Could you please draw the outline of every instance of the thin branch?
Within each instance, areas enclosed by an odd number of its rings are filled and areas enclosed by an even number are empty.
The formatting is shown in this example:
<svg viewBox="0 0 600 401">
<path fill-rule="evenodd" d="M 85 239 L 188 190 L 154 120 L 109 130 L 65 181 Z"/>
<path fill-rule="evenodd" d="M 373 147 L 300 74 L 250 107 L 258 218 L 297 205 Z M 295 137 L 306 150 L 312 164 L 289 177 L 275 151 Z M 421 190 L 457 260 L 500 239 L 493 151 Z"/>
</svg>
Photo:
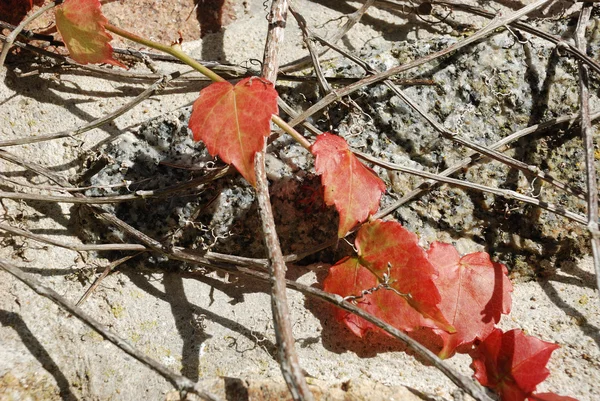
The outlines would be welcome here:
<svg viewBox="0 0 600 401">
<path fill-rule="evenodd" d="M 87 299 L 98 287 L 104 278 L 105 278 L 115 269 L 122 264 L 135 257 L 141 254 L 143 252 L 140 252 L 133 255 L 129 255 L 112 262 L 107 266 L 105 268 L 101 275 L 97 277 L 92 284 L 88 289 L 77 302 L 76 306 L 80 307 Z"/>
<path fill-rule="evenodd" d="M 353 93 L 365 87 L 384 80 L 394 75 L 405 72 L 424 64 L 451 53 L 486 37 L 493 33 L 497 29 L 502 27 L 520 18 L 554 0 L 538 0 L 504 17 L 496 18 L 483 28 L 472 35 L 444 49 L 413 61 L 406 63 L 383 72 L 368 76 L 344 88 L 334 91 L 306 110 L 295 118 L 288 122 L 290 126 L 294 127 L 314 114 L 322 110 L 333 102 L 338 100 L 342 97 Z"/>
<path fill-rule="evenodd" d="M 88 251 L 145 251 L 148 249 L 144 246 L 139 244 L 90 244 L 92 245 L 84 244 L 72 244 L 56 240 L 32 233 L 32 232 L 8 225 L 9 224 L 0 223 L 0 230 L 3 230 L 12 234 L 22 236 L 39 242 L 44 243 L 79 252 Z"/>
<path fill-rule="evenodd" d="M 283 376 L 293 399 L 300 401 L 312 401 L 313 397 L 300 366 L 295 348 L 295 342 L 290 321 L 290 314 L 287 300 L 285 278 L 287 268 L 284 261 L 275 225 L 269 194 L 269 187 L 265 165 L 265 155 L 267 144 L 266 141 L 262 150 L 255 155 L 256 191 L 258 206 L 269 263 L 269 272 L 271 287 L 271 302 L 274 326 L 278 349 L 278 359 Z M 283 41 L 288 9 L 287 0 L 273 0 L 271 4 L 271 10 L 268 18 L 269 22 L 268 31 L 265 47 L 262 73 L 263 77 L 275 84 L 279 67 L 279 52 Z"/>
<path fill-rule="evenodd" d="M 551 128 L 556 125 L 566 123 L 573 124 L 580 118 L 574 115 L 557 118 L 519 130 L 497 142 L 489 146 L 490 149 L 496 150 L 506 146 L 510 143 L 531 134 L 544 131 Z M 417 184 L 413 190 L 389 206 L 385 209 L 379 211 L 373 218 L 382 218 L 388 215 L 409 201 L 433 188 L 440 181 L 428 180 Z M 464 159 L 438 174 L 440 176 L 449 176 L 461 170 L 477 160 L 481 159 L 481 155 L 473 151 L 468 154 Z M 600 118 L 600 112 L 595 112 L 591 117 L 593 121 Z"/>
<path fill-rule="evenodd" d="M 90 186 L 67 188 L 56 186 L 35 185 L 14 180 L 6 177 L 6 175 L 0 173 L 0 182 L 15 187 L 19 187 L 32 188 L 38 190 L 52 191 L 68 193 L 71 192 L 81 192 L 93 189 L 110 189 L 128 187 L 132 185 L 138 185 L 151 180 L 151 178 L 147 178 L 136 181 L 125 181 L 121 183 L 106 185 L 90 185 Z"/>
<path fill-rule="evenodd" d="M 232 171 L 231 167 L 227 166 L 212 171 L 204 176 L 184 182 L 168 187 L 156 190 L 138 190 L 131 194 L 100 197 L 87 197 L 80 194 L 76 197 L 70 196 L 36 194 L 16 192 L 10 192 L 0 191 L 0 198 L 19 200 L 44 201 L 65 203 L 82 204 L 108 204 L 139 200 L 144 199 L 157 198 L 169 196 L 187 189 L 194 189 L 209 182 L 214 181 L 226 175 Z M 0 151 L 0 157 L 3 155 Z"/>
<path fill-rule="evenodd" d="M 50 179 L 57 184 L 63 186 L 67 187 L 71 187 L 71 186 L 67 179 L 61 175 L 58 174 L 51 171 L 46 168 L 35 163 L 29 162 L 16 155 L 12 154 L 12 153 L 2 149 L 0 149 L 0 158 L 23 167 L 30 170 L 35 172 L 40 175 Z"/>
<path fill-rule="evenodd" d="M 285 285 L 310 296 L 316 296 L 361 317 L 374 324 L 405 343 L 418 354 L 430 362 L 435 367 L 445 374 L 456 384 L 476 399 L 482 401 L 491 401 L 485 389 L 475 381 L 455 371 L 433 353 L 405 334 L 370 314 L 345 301 L 338 295 L 328 293 L 313 287 L 302 285 L 285 279 Z M 239 273 L 257 278 L 266 282 L 273 282 L 271 274 L 232 264 L 215 262 L 210 260 L 206 256 L 186 249 L 176 248 L 167 248 L 157 241 L 119 219 L 115 216 L 96 207 L 92 207 L 95 214 L 101 219 L 119 228 L 127 235 L 135 239 L 155 251 L 159 252 L 172 259 L 196 265 L 229 273 Z"/>
<path fill-rule="evenodd" d="M 6 59 L 7 55 L 15 40 L 21 31 L 30 23 L 39 17 L 47 11 L 61 4 L 64 0 L 56 0 L 53 2 L 51 2 L 40 8 L 31 14 L 27 17 L 5 38 L 2 50 L 0 54 L 0 68 L 2 68 Z"/>
<path fill-rule="evenodd" d="M 578 64 L 579 70 L 580 104 L 581 126 L 581 130 L 585 153 L 585 161 L 588 195 L 587 199 L 588 203 L 588 217 L 587 226 L 591 236 L 592 250 L 597 282 L 597 288 L 600 293 L 600 238 L 598 235 L 599 228 L 598 217 L 598 192 L 595 165 L 595 152 L 592 126 L 590 117 L 589 100 L 589 75 L 587 65 L 580 61 Z M 575 34 L 575 41 L 579 50 L 586 53 L 587 41 L 585 35 L 586 28 L 589 21 L 593 6 L 591 3 L 587 3 L 582 6 Z"/>
<path fill-rule="evenodd" d="M 490 158 L 532 175 L 557 187 L 581 199 L 585 199 L 585 193 L 580 189 L 571 187 L 541 170 L 537 167 L 520 161 L 489 148 L 460 137 L 457 134 L 450 131 L 436 121 L 430 114 L 426 112 L 402 90 L 390 80 L 387 79 L 382 82 L 414 110 L 418 113 L 445 138 L 471 149 Z M 350 54 L 324 39 L 313 35 L 314 38 L 344 56 L 348 58 L 365 70 L 367 74 L 375 75 L 376 71 L 361 59 Z"/>
<path fill-rule="evenodd" d="M 567 210 L 562 207 L 542 201 L 538 199 L 521 194 L 515 191 L 490 187 L 482 185 L 427 172 L 384 161 L 355 150 L 353 152 L 359 157 L 374 164 L 390 170 L 400 171 L 425 178 L 434 180 L 454 186 L 489 193 L 509 199 L 512 199 L 537 206 L 559 215 L 563 216 L 582 224 L 587 224 L 587 219 L 583 216 Z"/>
<path fill-rule="evenodd" d="M 580 49 L 575 45 L 564 40 L 560 37 L 541 30 L 523 22 L 519 21 L 514 21 L 509 24 L 514 27 L 539 37 L 553 43 L 563 51 L 575 57 L 580 61 L 586 64 L 594 70 L 598 74 L 600 74 L 600 64 L 592 58 L 587 55 L 585 51 Z M 434 4 L 446 5 L 454 8 L 459 9 L 488 18 L 496 18 L 495 14 L 489 12 L 484 9 L 468 4 L 464 2 L 447 0 L 434 0 L 430 2 Z M 401 7 L 403 5 L 398 4 L 397 7 Z"/>
<path fill-rule="evenodd" d="M 375 2 L 374 0 L 366 0 L 364 4 L 357 10 L 353 13 L 346 16 L 348 19 L 344 25 L 337 30 L 331 37 L 329 41 L 336 44 L 353 26 L 359 22 L 362 17 L 366 12 Z M 304 57 L 287 64 L 280 69 L 281 71 L 286 72 L 296 71 L 305 68 L 311 61 L 311 56 L 307 57 Z M 324 55 L 329 49 L 327 48 L 317 55 L 320 57 Z"/>
<path fill-rule="evenodd" d="M 61 138 L 70 137 L 83 133 L 102 126 L 120 116 L 157 92 L 164 89 L 171 79 L 178 77 L 180 73 L 177 71 L 162 77 L 137 96 L 131 101 L 116 110 L 97 119 L 77 129 L 50 134 L 24 138 L 20 138 L 0 141 L 0 147 L 20 145 L 45 141 Z"/>
<path fill-rule="evenodd" d="M 210 393 L 200 388 L 198 384 L 183 376 L 176 374 L 158 362 L 139 351 L 126 340 L 110 330 L 105 326 L 50 288 L 40 283 L 38 279 L 24 272 L 16 266 L 3 259 L 0 259 L 0 267 L 25 284 L 38 294 L 49 299 L 64 309 L 100 334 L 123 351 L 159 374 L 170 382 L 180 391 L 184 393 L 191 392 L 207 400 L 216 401 L 219 399 Z"/>
<path fill-rule="evenodd" d="M 296 21 L 302 32 L 303 40 L 307 47 L 317 79 L 317 81 L 324 95 L 326 95 L 331 92 L 331 88 L 324 76 L 319 59 L 319 54 L 317 54 L 317 50 L 314 45 L 312 35 L 303 16 L 295 11 L 293 7 L 290 5 L 289 9 Z"/>
<path fill-rule="evenodd" d="M 459 136 L 455 133 L 450 131 L 440 124 L 430 115 L 426 112 L 402 90 L 388 80 L 384 80 L 384 84 L 389 88 L 414 110 L 418 113 L 445 138 L 455 143 L 462 145 L 488 157 L 538 178 L 564 191 L 581 199 L 585 199 L 585 193 L 580 189 L 569 186 L 561 181 L 542 171 L 536 166 L 527 164 L 521 161 L 515 159 Z"/>
</svg>

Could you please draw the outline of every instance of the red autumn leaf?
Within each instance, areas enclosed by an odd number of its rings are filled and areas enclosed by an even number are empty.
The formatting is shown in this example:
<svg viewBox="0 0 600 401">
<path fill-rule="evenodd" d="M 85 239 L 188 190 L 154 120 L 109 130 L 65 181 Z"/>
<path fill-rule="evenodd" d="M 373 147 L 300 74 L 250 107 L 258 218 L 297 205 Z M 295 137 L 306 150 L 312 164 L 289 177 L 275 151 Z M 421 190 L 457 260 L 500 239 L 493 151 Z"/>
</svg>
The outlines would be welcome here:
<svg viewBox="0 0 600 401">
<path fill-rule="evenodd" d="M 324 282 L 324 290 L 333 293 L 346 297 L 359 297 L 354 301 L 358 307 L 376 316 L 397 328 L 407 331 L 424 326 L 434 327 L 435 323 L 425 318 L 407 303 L 405 298 L 388 289 L 381 288 L 363 295 L 363 291 L 377 287 L 380 282 L 372 272 L 360 264 L 359 258 L 354 257 L 343 259 L 330 268 L 328 275 Z M 371 323 L 353 314 L 337 308 L 335 314 L 338 320 L 343 322 L 355 335 L 362 338 L 370 331 L 377 332 L 381 330 Z"/>
<path fill-rule="evenodd" d="M 126 68 L 123 64 L 119 62 L 112 57 L 112 46 L 108 43 L 112 40 L 112 36 L 104 29 L 108 21 L 101 12 L 99 0 L 67 0 L 61 5 L 55 8 L 56 25 L 69 51 L 71 57 L 80 64 L 97 63 L 105 63 Z"/>
<path fill-rule="evenodd" d="M 226 163 L 233 164 L 246 180 L 254 186 L 256 182 L 254 167 L 255 154 L 263 149 L 265 138 L 270 132 L 270 122 L 272 115 L 278 112 L 277 100 L 278 94 L 269 81 L 260 78 L 253 77 L 242 80 L 234 86 L 227 82 L 216 82 L 201 91 L 200 96 L 194 103 L 189 125 L 196 141 L 202 140 L 212 156 L 217 155 Z"/>
<path fill-rule="evenodd" d="M 439 354 L 442 359 L 450 357 L 455 353 L 457 347 L 473 343 L 476 339 L 483 340 L 492 332 L 495 324 L 499 322 L 502 313 L 506 314 L 510 313 L 512 286 L 507 276 L 508 271 L 504 265 L 492 262 L 488 254 L 483 252 L 474 253 L 461 257 L 452 245 L 434 242 L 427 253 L 429 261 L 436 267 L 438 274 L 435 282 L 441 296 L 441 302 L 438 306 L 449 322 L 456 328 L 456 332 L 451 334 L 439 329 L 433 330 L 443 340 L 443 348 Z"/>
<path fill-rule="evenodd" d="M 316 173 L 322 176 L 322 184 L 324 188 L 324 198 L 327 205 L 335 205 L 340 219 L 338 233 L 339 238 L 343 237 L 358 223 L 364 221 L 378 210 L 380 198 L 385 190 L 385 184 L 373 171 L 361 163 L 358 159 L 350 150 L 345 140 L 338 136 L 327 133 L 319 135 L 310 150 L 316 158 L 315 163 Z"/>
<path fill-rule="evenodd" d="M 41 6 L 44 2 L 44 0 L 2 0 L 0 3 L 0 20 L 7 22 L 14 25 L 18 25 L 25 17 L 29 11 L 33 8 L 34 5 Z"/>
<path fill-rule="evenodd" d="M 528 398 L 529 401 L 578 401 L 575 398 L 567 396 L 563 396 L 550 392 L 546 392 L 548 393 L 537 393 L 531 394 Z"/>
<path fill-rule="evenodd" d="M 362 225 L 358 233 L 355 243 L 359 256 L 343 259 L 331 268 L 324 282 L 324 290 L 346 297 L 357 297 L 355 301 L 359 307 L 371 313 L 397 328 L 405 331 L 409 331 L 424 327 L 442 327 L 450 331 L 455 331 L 441 313 L 437 306 L 440 301 L 440 297 L 433 281 L 436 272 L 435 268 L 427 259 L 425 251 L 418 246 L 416 235 L 403 228 L 399 223 L 378 220 Z M 337 315 L 357 336 L 362 337 L 369 331 L 378 331 L 376 327 L 360 318 L 342 311 L 336 311 Z"/>
<path fill-rule="evenodd" d="M 475 371 L 474 376 L 481 384 L 494 390 L 500 394 L 502 401 L 522 401 L 531 396 L 537 385 L 547 378 L 549 374 L 546 365 L 552 353 L 559 345 L 543 341 L 537 338 L 523 334 L 521 330 L 515 329 L 505 333 L 498 329 L 494 329 L 486 339 L 482 341 L 479 345 L 471 354 L 473 360 L 471 367 Z"/>
</svg>

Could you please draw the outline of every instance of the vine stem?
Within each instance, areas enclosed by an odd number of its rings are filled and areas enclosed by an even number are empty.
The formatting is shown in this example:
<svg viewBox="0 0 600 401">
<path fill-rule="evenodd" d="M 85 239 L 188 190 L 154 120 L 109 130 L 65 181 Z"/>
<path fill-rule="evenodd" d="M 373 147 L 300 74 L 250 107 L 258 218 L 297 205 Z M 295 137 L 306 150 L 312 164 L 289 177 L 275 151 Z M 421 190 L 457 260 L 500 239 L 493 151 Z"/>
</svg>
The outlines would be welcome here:
<svg viewBox="0 0 600 401">
<path fill-rule="evenodd" d="M 595 165 L 594 167 L 595 153 L 593 133 L 590 114 L 589 95 L 589 77 L 588 66 L 581 61 L 579 61 L 580 110 L 582 139 L 585 151 L 585 160 L 587 184 L 588 219 L 587 226 L 591 236 L 592 251 L 597 283 L 597 289 L 600 293 L 600 240 L 598 218 L 599 214 L 598 209 L 598 194 Z M 592 9 L 592 3 L 587 3 L 582 6 L 575 34 L 575 42 L 578 49 L 585 54 L 587 43 L 585 36 L 586 27 L 589 21 Z"/>
<path fill-rule="evenodd" d="M 226 80 L 188 55 L 177 47 L 165 45 L 140 36 L 115 26 L 107 22 L 104 29 L 130 40 L 166 53 L 175 57 L 195 69 L 215 82 L 223 82 Z"/>
<path fill-rule="evenodd" d="M 266 172 L 265 159 L 267 144 L 265 141 L 262 151 L 258 152 L 255 157 L 256 190 L 258 207 L 261 219 L 264 239 L 267 252 L 271 289 L 271 303 L 275 333 L 278 347 L 278 358 L 281 371 L 293 399 L 299 401 L 312 401 L 313 397 L 300 366 L 295 348 L 295 341 L 292 329 L 286 291 L 286 266 L 277 233 L 269 193 L 269 185 Z M 268 32 L 264 51 L 262 76 L 275 84 L 279 67 L 279 52 L 283 42 L 288 8 L 288 0 L 273 0 L 268 18 L 269 22 Z"/>
<path fill-rule="evenodd" d="M 165 45 L 140 36 L 115 26 L 109 23 L 105 25 L 106 30 L 125 38 L 148 47 L 164 52 L 178 59 L 188 65 L 215 82 L 222 82 L 226 81 L 225 79 L 207 67 L 203 65 L 185 53 L 178 47 Z M 311 143 L 296 130 L 277 115 L 272 115 L 272 121 L 297 141 L 305 148 L 309 151 Z M 267 78 L 272 82 L 276 82 L 276 74 L 269 74 L 271 79 Z M 268 75 L 263 74 L 266 78 Z"/>
</svg>

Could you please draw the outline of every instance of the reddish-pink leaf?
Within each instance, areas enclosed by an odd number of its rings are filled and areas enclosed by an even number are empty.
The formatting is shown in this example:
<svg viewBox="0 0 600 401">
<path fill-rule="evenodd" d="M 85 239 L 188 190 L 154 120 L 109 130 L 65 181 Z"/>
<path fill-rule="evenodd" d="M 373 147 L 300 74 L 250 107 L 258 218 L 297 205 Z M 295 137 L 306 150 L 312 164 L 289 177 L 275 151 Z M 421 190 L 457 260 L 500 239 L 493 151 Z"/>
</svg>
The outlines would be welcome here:
<svg viewBox="0 0 600 401">
<path fill-rule="evenodd" d="M 504 333 L 499 329 L 494 329 L 479 345 L 471 354 L 473 361 L 471 366 L 475 372 L 474 377 L 483 385 L 491 388 L 500 394 L 503 401 L 522 401 L 531 396 L 537 385 L 547 378 L 549 372 L 546 367 L 551 354 L 558 346 L 524 334 L 521 330 L 516 329 Z"/>
<path fill-rule="evenodd" d="M 448 333 L 442 330 L 434 329 L 435 333 L 440 336 L 444 344 L 439 356 L 443 358 L 451 357 L 459 346 L 471 344 L 477 339 L 482 340 L 488 336 L 499 321 L 502 313 L 506 314 L 510 313 L 512 286 L 507 276 L 508 271 L 504 265 L 492 262 L 487 253 L 482 252 L 466 255 L 461 258 L 453 245 L 434 242 L 428 252 L 429 261 L 437 268 L 438 277 L 434 280 L 441 296 L 441 303 L 438 305 L 444 315 L 456 329 L 456 333 Z"/>
<path fill-rule="evenodd" d="M 310 150 L 315 157 L 315 170 L 322 178 L 322 184 L 324 188 L 324 198 L 327 205 L 334 205 L 338 211 L 340 220 L 337 237 L 342 238 L 358 223 L 364 221 L 378 210 L 380 199 L 385 189 L 385 184 L 373 171 L 360 162 L 356 156 L 351 152 L 345 140 L 338 136 L 328 133 L 320 134 Z"/>
<path fill-rule="evenodd" d="M 43 4 L 44 0 L 0 0 L 0 20 L 7 22 L 14 25 L 18 25 L 24 18 L 27 14 L 33 7 L 35 5 L 39 6 Z"/>
<path fill-rule="evenodd" d="M 189 125 L 194 135 L 194 139 L 203 141 L 211 155 L 217 155 L 226 163 L 233 164 L 246 180 L 254 186 L 256 182 L 254 167 L 254 159 L 257 152 L 262 150 L 266 136 L 270 134 L 270 122 L 272 115 L 278 112 L 277 100 L 278 94 L 269 81 L 260 78 L 252 77 L 241 80 L 235 87 L 227 82 L 216 82 L 201 91 L 200 96 L 194 103 Z"/>
<path fill-rule="evenodd" d="M 360 297 L 356 299 L 357 305 L 399 329 L 409 331 L 424 327 L 442 327 L 450 331 L 455 331 L 437 307 L 440 297 L 433 281 L 436 271 L 427 259 L 425 251 L 417 245 L 417 236 L 404 229 L 398 222 L 385 222 L 378 220 L 362 225 L 355 242 L 360 257 L 344 259 L 331 268 L 324 284 L 325 290 L 345 297 L 349 296 Z M 372 325 L 359 318 L 343 312 L 338 312 L 338 317 L 356 334 L 362 337 L 366 332 L 379 330 Z M 378 287 L 375 291 L 366 291 Z"/>
<path fill-rule="evenodd" d="M 572 397 L 559 395 L 552 392 L 549 392 L 545 393 L 535 393 L 528 396 L 528 400 L 531 401 L 578 401 L 578 400 Z"/>
<path fill-rule="evenodd" d="M 377 277 L 368 269 L 360 264 L 359 258 L 354 257 L 343 259 L 330 268 L 328 275 L 324 282 L 324 290 L 345 297 L 359 297 L 352 301 L 362 309 L 378 317 L 396 328 L 407 331 L 425 326 L 434 327 L 435 323 L 425 318 L 412 307 L 408 303 L 406 299 L 392 290 L 381 288 L 374 291 L 365 291 L 377 287 L 380 283 Z M 342 321 L 354 334 L 362 338 L 370 331 L 375 332 L 381 331 L 375 325 L 353 314 L 337 308 L 335 313 L 338 320 Z"/>
<path fill-rule="evenodd" d="M 113 37 L 104 29 L 108 21 L 101 12 L 99 0 L 67 0 L 61 5 L 55 8 L 56 25 L 69 51 L 71 57 L 80 64 L 97 63 L 107 63 L 117 66 L 126 67 L 112 57 L 112 48 L 109 43 Z"/>
<path fill-rule="evenodd" d="M 426 317 L 432 319 L 441 329 L 454 332 L 454 328 L 443 315 L 438 306 L 441 298 L 434 280 L 437 275 L 437 270 L 429 261 L 425 252 L 418 244 L 418 239 L 415 234 L 407 230 L 399 222 L 375 220 L 362 226 L 357 235 L 355 242 L 362 263 L 383 281 L 385 276 L 389 277 L 390 286 L 402 294 L 411 294 L 406 298 L 408 303 Z"/>
</svg>

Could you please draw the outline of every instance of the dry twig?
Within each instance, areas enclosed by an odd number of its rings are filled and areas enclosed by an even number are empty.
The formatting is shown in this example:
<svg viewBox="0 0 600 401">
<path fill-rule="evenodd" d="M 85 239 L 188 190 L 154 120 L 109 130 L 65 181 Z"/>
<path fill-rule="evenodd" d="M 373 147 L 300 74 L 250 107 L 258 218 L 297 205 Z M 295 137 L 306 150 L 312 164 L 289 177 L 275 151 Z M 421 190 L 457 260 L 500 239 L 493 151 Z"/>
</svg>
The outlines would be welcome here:
<svg viewBox="0 0 600 401">
<path fill-rule="evenodd" d="M 105 338 L 123 351 L 161 375 L 175 386 L 178 390 L 184 394 L 190 392 L 195 394 L 207 400 L 218 401 L 217 397 L 202 389 L 195 383 L 189 379 L 173 372 L 158 362 L 140 352 L 127 341 L 87 314 L 77 306 L 72 303 L 61 296 L 52 289 L 41 284 L 37 278 L 31 276 L 6 260 L 0 259 L 0 267 L 28 286 L 39 295 L 49 299 L 67 311 L 100 334 Z"/>
<path fill-rule="evenodd" d="M 600 238 L 598 218 L 598 193 L 595 166 L 594 167 L 595 157 L 595 153 L 592 127 L 590 115 L 589 98 L 589 77 L 587 65 L 580 61 L 579 66 L 580 108 L 582 138 L 585 151 L 585 160 L 588 196 L 588 211 L 587 226 L 591 236 L 592 250 L 597 282 L 597 288 L 600 294 Z M 585 36 L 586 27 L 590 18 L 592 7 L 592 3 L 587 3 L 582 6 L 576 30 L 575 38 L 578 49 L 585 53 L 587 42 Z"/>
<path fill-rule="evenodd" d="M 269 263 L 271 290 L 271 299 L 274 325 L 278 348 L 278 357 L 281 370 L 293 400 L 313 400 L 313 396 L 307 384 L 300 366 L 295 348 L 295 342 L 290 321 L 290 315 L 287 300 L 285 280 L 286 267 L 277 234 L 269 194 L 268 181 L 266 173 L 264 156 L 267 144 L 265 143 L 263 150 L 257 153 L 255 157 L 256 185 L 257 200 Z M 283 40 L 287 16 L 288 5 L 287 0 L 273 0 L 269 17 L 269 25 L 264 54 L 262 76 L 275 84 L 279 67 L 279 53 Z"/>
</svg>

